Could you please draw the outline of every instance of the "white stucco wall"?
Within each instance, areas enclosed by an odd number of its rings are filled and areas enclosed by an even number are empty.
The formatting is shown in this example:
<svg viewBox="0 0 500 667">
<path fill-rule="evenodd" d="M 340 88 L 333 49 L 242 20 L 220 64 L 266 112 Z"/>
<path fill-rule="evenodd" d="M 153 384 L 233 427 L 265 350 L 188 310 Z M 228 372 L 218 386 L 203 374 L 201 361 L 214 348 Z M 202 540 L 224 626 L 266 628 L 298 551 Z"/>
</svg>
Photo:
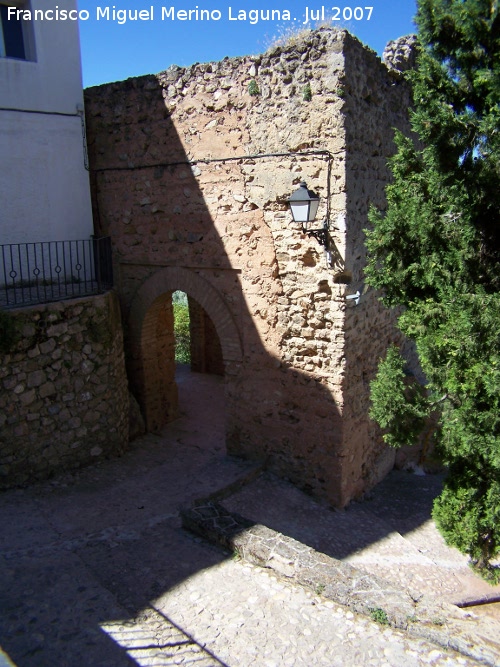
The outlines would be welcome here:
<svg viewBox="0 0 500 667">
<path fill-rule="evenodd" d="M 88 172 L 85 168 L 81 117 L 76 111 L 83 108 L 83 102 L 78 25 L 76 21 L 33 21 L 33 61 L 0 58 L 0 204 L 2 212 L 0 219 L 0 244 L 13 243 L 88 238 L 93 232 Z M 58 0 L 59 8 L 75 9 L 77 3 L 72 0 Z M 47 3 L 42 0 L 31 0 L 31 9 L 47 9 Z"/>
</svg>

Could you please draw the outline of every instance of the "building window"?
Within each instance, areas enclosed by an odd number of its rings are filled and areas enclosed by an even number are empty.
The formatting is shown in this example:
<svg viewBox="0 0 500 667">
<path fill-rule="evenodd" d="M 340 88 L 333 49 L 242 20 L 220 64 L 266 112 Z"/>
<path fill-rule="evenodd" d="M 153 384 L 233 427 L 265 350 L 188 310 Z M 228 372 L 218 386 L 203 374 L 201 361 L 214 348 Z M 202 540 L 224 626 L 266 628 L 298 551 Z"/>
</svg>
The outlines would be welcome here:
<svg viewBox="0 0 500 667">
<path fill-rule="evenodd" d="M 0 0 L 0 57 L 28 60 L 34 59 L 32 46 L 33 39 L 31 22 L 12 16 L 9 20 L 9 7 L 15 9 L 27 9 L 28 7 L 22 3 L 15 0 L 8 2 L 4 0 Z"/>
</svg>

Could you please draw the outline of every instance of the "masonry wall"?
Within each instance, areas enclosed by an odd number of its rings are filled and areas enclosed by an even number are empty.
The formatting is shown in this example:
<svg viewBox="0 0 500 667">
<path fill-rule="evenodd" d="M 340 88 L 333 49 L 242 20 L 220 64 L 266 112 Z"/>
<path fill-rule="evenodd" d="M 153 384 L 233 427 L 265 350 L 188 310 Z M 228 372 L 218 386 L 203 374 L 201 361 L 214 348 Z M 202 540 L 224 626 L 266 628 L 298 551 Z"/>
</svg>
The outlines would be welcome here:
<svg viewBox="0 0 500 667">
<path fill-rule="evenodd" d="M 224 375 L 224 365 L 220 343 L 215 327 L 208 315 L 194 299 L 189 298 L 189 318 L 191 371 L 195 372 Z"/>
<path fill-rule="evenodd" d="M 115 294 L 109 293 L 103 295 L 2 312 L 2 351 L 0 355 L 0 488 L 6 488 L 46 478 L 61 470 L 68 470 L 125 451 L 128 439 L 128 391 L 124 365 L 122 329 L 118 302 Z"/>
<path fill-rule="evenodd" d="M 121 304 L 128 333 L 125 347 L 134 350 L 139 366 L 146 353 L 140 346 L 142 320 L 162 291 L 182 289 L 206 310 L 220 338 L 226 382 L 228 448 L 235 453 L 267 460 L 272 468 L 305 488 L 341 506 L 360 493 L 387 469 L 389 459 L 367 417 L 368 386 L 379 349 L 393 336 L 392 325 L 373 299 L 359 307 L 364 324 L 359 328 L 345 299 L 362 279 L 364 229 L 369 201 L 381 202 L 388 175 L 384 159 L 392 152 L 392 126 L 406 126 L 407 98 L 392 89 L 394 81 L 378 59 L 344 31 L 322 30 L 260 56 L 170 69 L 155 76 L 143 77 L 86 90 L 88 136 L 94 195 L 94 217 L 100 234 L 110 234 L 113 240 Z M 332 250 L 331 266 L 327 265 L 322 247 L 292 222 L 286 200 L 302 179 L 322 197 L 317 226 L 327 214 L 328 197 Z M 350 381 L 346 377 L 358 355 L 366 360 Z M 381 469 L 373 476 L 366 475 L 366 468 L 375 465 Z M 358 100 L 362 105 L 362 117 L 354 123 Z"/>
<path fill-rule="evenodd" d="M 393 127 L 410 134 L 407 110 L 411 103 L 410 90 L 398 70 L 387 69 L 374 53 L 367 50 L 355 39 L 347 35 L 344 44 L 345 70 L 345 101 L 346 159 L 345 170 L 346 206 L 345 263 L 349 281 L 347 292 L 351 294 L 360 293 L 359 303 L 349 300 L 345 308 L 344 334 L 345 338 L 344 419 L 345 457 L 343 463 L 343 484 L 347 490 L 357 488 L 359 492 L 381 480 L 394 465 L 396 451 L 383 445 L 377 425 L 369 419 L 369 385 L 376 372 L 379 360 L 384 357 L 389 343 L 403 344 L 402 336 L 394 326 L 393 315 L 378 302 L 376 293 L 366 285 L 364 275 L 366 254 L 364 230 L 369 227 L 368 214 L 371 205 L 382 211 L 386 206 L 385 187 L 391 177 L 386 159 L 396 151 L 393 139 Z M 402 68 L 413 53 L 405 49 L 407 40 L 402 39 L 393 44 L 392 52 L 386 54 Z"/>
</svg>

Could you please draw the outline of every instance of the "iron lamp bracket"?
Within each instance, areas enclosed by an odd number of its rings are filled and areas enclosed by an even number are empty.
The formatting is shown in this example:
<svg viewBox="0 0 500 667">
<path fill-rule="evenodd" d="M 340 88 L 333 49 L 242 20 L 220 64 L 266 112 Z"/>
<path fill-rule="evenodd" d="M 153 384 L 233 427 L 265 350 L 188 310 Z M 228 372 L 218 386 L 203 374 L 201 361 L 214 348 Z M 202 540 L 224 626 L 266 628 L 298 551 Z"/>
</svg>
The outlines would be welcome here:
<svg viewBox="0 0 500 667">
<path fill-rule="evenodd" d="M 329 227 L 328 222 L 326 219 L 323 223 L 323 227 L 318 229 L 312 229 L 302 228 L 304 233 L 310 237 L 314 237 L 326 250 L 329 246 Z"/>
</svg>

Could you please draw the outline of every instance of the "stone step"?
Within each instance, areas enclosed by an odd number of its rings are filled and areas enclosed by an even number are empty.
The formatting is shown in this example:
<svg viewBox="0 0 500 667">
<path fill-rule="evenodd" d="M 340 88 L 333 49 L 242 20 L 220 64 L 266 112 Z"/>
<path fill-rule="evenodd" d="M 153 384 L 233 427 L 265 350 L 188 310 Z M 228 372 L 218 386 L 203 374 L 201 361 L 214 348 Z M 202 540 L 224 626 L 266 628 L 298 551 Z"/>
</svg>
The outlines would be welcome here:
<svg viewBox="0 0 500 667">
<path fill-rule="evenodd" d="M 257 522 L 230 511 L 220 503 L 210 499 L 197 501 L 192 507 L 181 512 L 183 527 L 258 566 L 272 569 L 275 573 L 355 611 L 378 618 L 394 627 L 402 629 L 411 635 L 431 641 L 442 647 L 451 648 L 486 665 L 496 666 L 500 664 L 500 624 L 493 621 L 486 623 L 475 615 L 443 601 L 439 601 L 428 595 L 415 594 L 404 588 L 352 565 L 322 553 L 303 543 Z"/>
</svg>

